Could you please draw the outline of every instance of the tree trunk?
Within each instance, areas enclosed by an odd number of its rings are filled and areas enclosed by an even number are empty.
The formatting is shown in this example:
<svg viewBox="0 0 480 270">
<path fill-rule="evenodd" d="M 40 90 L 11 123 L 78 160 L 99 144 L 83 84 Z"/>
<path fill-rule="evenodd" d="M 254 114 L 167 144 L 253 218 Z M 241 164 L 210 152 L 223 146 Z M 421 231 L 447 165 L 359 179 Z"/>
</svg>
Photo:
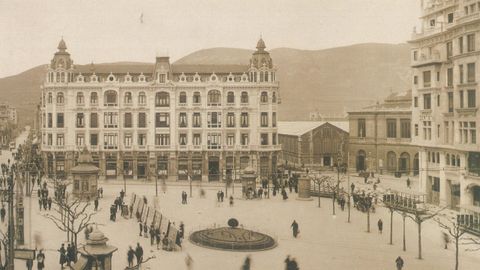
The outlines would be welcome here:
<svg viewBox="0 0 480 270">
<path fill-rule="evenodd" d="M 418 259 L 422 259 L 422 252 L 421 235 L 421 224 L 422 222 L 418 220 L 417 219 L 418 235 Z"/>
<path fill-rule="evenodd" d="M 455 254 L 455 260 L 456 258 L 455 266 L 455 270 L 458 270 L 459 264 L 459 241 L 460 237 L 458 237 L 460 236 L 456 237 L 455 242 L 455 249 L 456 247 Z"/>
<path fill-rule="evenodd" d="M 406 215 L 403 215 L 403 251 L 406 251 L 406 241 L 405 222 Z"/>
<path fill-rule="evenodd" d="M 370 208 L 367 208 L 367 232 L 370 233 Z"/>
<path fill-rule="evenodd" d="M 393 209 L 390 208 L 390 243 L 388 244 L 393 245 Z"/>
</svg>

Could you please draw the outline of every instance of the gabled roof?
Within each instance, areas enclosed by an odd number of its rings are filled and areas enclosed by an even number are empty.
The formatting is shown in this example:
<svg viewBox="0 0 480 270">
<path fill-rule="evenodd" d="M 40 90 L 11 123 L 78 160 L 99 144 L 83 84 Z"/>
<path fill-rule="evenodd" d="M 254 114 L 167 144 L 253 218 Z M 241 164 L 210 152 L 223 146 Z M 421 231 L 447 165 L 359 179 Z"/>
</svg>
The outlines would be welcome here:
<svg viewBox="0 0 480 270">
<path fill-rule="evenodd" d="M 314 129 L 324 125 L 328 123 L 346 132 L 349 132 L 349 125 L 348 121 L 278 121 L 278 133 L 280 134 L 287 135 L 300 136 Z"/>
</svg>

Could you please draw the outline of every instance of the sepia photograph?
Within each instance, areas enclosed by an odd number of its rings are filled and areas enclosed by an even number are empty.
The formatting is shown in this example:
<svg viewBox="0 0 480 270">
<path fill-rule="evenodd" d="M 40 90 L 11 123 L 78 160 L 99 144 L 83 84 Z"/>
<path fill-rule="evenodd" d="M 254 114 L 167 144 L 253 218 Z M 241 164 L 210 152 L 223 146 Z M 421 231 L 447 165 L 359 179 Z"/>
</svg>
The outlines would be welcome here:
<svg viewBox="0 0 480 270">
<path fill-rule="evenodd" d="M 480 123 L 478 85 L 480 57 L 480 0 L 46 0 L 0 1 L 0 270 L 324 270 L 471 270 L 480 269 L 480 136 L 475 127 Z"/>
</svg>

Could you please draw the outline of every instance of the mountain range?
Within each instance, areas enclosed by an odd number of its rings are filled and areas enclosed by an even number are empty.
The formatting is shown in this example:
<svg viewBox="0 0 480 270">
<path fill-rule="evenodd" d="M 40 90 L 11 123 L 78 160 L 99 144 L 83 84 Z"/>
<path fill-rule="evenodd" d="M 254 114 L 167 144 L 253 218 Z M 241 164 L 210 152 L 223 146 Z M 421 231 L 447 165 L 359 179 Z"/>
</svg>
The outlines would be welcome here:
<svg viewBox="0 0 480 270">
<path fill-rule="evenodd" d="M 278 115 L 279 120 L 306 120 L 311 112 L 318 112 L 325 115 L 343 115 L 346 111 L 359 108 L 380 101 L 392 92 L 404 91 L 409 89 L 410 75 L 410 50 L 408 44 L 385 44 L 367 43 L 321 50 L 302 50 L 287 48 L 278 48 L 270 50 L 274 65 L 277 69 L 277 78 L 280 82 L 280 94 L 281 102 Z M 0 79 L 0 102 L 8 102 L 17 108 L 18 116 L 20 125 L 32 123 L 36 105 L 40 100 L 40 87 L 45 76 L 46 65 L 41 65 L 18 74 Z M 178 60 L 172 64 L 198 64 L 223 65 L 248 64 L 253 50 L 229 48 L 211 48 L 194 52 Z M 150 65 L 153 63 L 142 63 Z M 118 63 L 108 63 L 114 65 Z"/>
</svg>

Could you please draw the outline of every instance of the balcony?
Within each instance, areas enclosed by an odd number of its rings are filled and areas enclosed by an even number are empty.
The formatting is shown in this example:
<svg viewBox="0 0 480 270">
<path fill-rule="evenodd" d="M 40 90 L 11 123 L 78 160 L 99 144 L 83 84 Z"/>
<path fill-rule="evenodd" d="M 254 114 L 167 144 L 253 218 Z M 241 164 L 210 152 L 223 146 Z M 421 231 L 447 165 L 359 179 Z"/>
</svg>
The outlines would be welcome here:
<svg viewBox="0 0 480 270">
<path fill-rule="evenodd" d="M 443 27 L 439 26 L 440 27 L 435 27 L 427 29 L 424 29 L 423 32 L 419 33 L 413 32 L 411 38 L 413 41 L 431 36 L 437 34 L 441 33 L 444 31 Z"/>
<path fill-rule="evenodd" d="M 420 56 L 417 60 L 413 60 L 411 65 L 413 68 L 417 68 L 430 65 L 439 65 L 447 61 L 445 60 L 447 59 L 443 59 L 440 54 L 441 53 L 433 53 L 433 54 L 429 56 L 422 54 Z"/>
<path fill-rule="evenodd" d="M 464 116 L 476 116 L 476 115 L 478 108 L 476 107 L 472 107 L 470 108 L 457 108 L 455 109 L 458 114 Z"/>
<path fill-rule="evenodd" d="M 474 13 L 457 18 L 456 22 L 457 24 L 461 24 L 473 21 L 479 19 L 480 19 L 480 13 L 476 12 L 477 13 Z"/>
</svg>

